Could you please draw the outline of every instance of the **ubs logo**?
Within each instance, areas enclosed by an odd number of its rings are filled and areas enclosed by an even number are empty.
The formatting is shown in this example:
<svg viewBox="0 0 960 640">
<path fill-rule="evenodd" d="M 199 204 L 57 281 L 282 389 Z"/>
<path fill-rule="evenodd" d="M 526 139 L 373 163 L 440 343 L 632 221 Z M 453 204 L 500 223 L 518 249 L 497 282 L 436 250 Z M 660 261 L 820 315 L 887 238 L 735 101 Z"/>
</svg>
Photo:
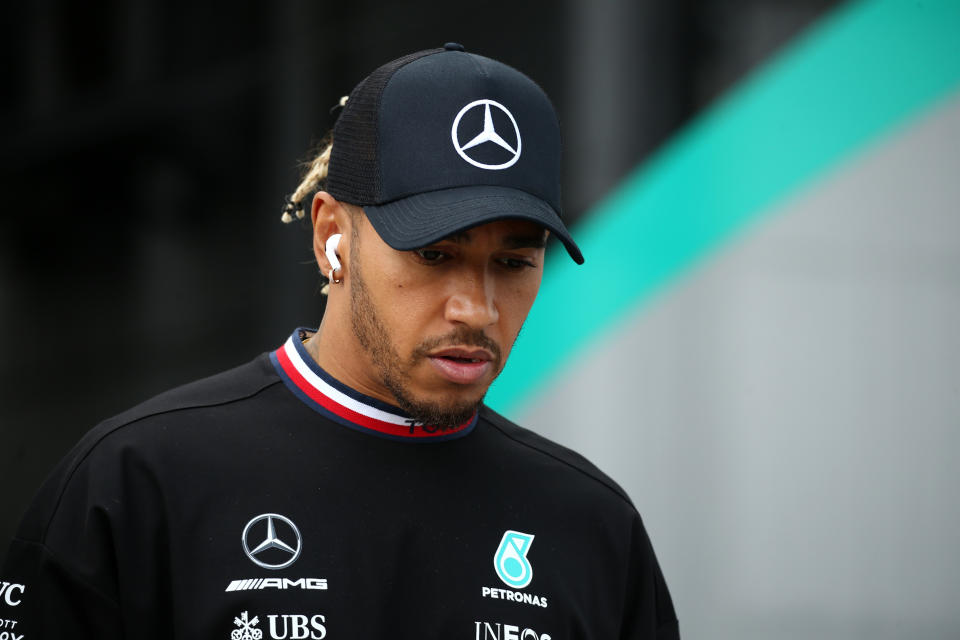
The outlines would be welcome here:
<svg viewBox="0 0 960 640">
<path fill-rule="evenodd" d="M 273 570 L 283 569 L 293 564 L 300 555 L 302 544 L 300 532 L 294 523 L 287 517 L 273 513 L 266 513 L 255 517 L 248 522 L 243 531 L 242 538 L 243 549 L 248 558 L 260 567 Z"/>
<path fill-rule="evenodd" d="M 317 614 L 309 617 L 301 614 L 268 614 L 268 637 L 274 640 L 322 640 L 327 636 L 325 615 Z M 251 619 L 249 611 L 243 611 L 240 615 L 235 617 L 233 621 L 235 628 L 231 632 L 230 636 L 231 640 L 262 640 L 265 634 L 263 629 L 259 628 L 261 622 L 259 616 L 254 615 Z"/>
</svg>

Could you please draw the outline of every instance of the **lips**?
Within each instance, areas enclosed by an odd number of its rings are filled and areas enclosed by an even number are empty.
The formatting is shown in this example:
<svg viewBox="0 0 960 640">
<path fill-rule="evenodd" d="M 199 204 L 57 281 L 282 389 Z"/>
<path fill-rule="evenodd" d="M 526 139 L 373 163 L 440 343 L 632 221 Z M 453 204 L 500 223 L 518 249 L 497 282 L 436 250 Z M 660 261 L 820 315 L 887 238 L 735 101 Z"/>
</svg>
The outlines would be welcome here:
<svg viewBox="0 0 960 640">
<path fill-rule="evenodd" d="M 493 356 L 487 351 L 483 349 L 453 348 L 447 348 L 428 355 L 428 359 L 438 373 L 448 381 L 459 384 L 473 384 L 484 378 L 492 367 Z"/>
</svg>

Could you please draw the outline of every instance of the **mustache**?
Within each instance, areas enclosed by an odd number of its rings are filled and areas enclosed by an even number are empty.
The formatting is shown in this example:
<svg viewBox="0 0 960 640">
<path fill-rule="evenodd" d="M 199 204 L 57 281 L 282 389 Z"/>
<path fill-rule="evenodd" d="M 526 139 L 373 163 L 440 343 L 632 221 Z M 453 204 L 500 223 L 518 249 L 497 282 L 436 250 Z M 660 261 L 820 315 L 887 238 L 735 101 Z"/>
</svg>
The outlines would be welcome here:
<svg viewBox="0 0 960 640">
<path fill-rule="evenodd" d="M 502 357 L 500 346 L 480 329 L 474 329 L 466 326 L 462 326 L 447 334 L 426 339 L 415 349 L 412 355 L 412 360 L 427 357 L 430 352 L 438 348 L 448 346 L 470 346 L 487 349 L 492 355 L 498 365 Z"/>
</svg>

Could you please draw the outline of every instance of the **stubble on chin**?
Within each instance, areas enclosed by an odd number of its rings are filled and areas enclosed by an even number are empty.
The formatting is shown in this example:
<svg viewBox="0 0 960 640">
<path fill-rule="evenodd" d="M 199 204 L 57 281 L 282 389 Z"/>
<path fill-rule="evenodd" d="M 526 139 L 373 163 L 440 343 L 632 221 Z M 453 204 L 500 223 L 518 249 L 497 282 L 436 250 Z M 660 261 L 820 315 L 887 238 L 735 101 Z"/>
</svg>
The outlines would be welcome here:
<svg viewBox="0 0 960 640">
<path fill-rule="evenodd" d="M 494 354 L 494 370 L 500 371 L 500 348 L 484 334 L 465 327 L 449 335 L 427 341 L 416 348 L 405 364 L 393 344 L 386 327 L 379 316 L 362 275 L 358 260 L 359 252 L 351 251 L 354 258 L 351 265 L 350 310 L 352 330 L 357 340 L 375 366 L 383 384 L 394 397 L 399 408 L 420 423 L 433 426 L 450 427 L 462 425 L 471 419 L 482 403 L 486 389 L 480 398 L 469 400 L 453 400 L 441 403 L 415 398 L 410 390 L 410 371 L 427 357 L 428 351 L 444 344 L 468 344 L 488 349 Z"/>
</svg>

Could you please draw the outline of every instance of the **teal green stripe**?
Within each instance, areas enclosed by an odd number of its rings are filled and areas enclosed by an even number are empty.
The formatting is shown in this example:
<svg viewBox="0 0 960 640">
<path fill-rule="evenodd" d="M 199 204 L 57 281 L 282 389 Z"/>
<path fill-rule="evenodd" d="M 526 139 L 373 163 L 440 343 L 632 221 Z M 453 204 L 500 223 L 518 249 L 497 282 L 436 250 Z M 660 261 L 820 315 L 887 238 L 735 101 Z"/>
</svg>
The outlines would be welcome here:
<svg viewBox="0 0 960 640">
<path fill-rule="evenodd" d="M 538 299 L 505 370 L 488 395 L 490 405 L 508 413 L 516 412 L 556 377 L 598 336 L 615 329 L 616 323 L 649 299 L 651 295 L 753 220 L 873 140 L 960 86 L 960 1 L 875 0 L 848 3 L 826 17 L 679 134 L 651 160 L 634 172 L 573 231 L 587 259 L 579 268 L 559 253 L 552 255 Z"/>
</svg>

